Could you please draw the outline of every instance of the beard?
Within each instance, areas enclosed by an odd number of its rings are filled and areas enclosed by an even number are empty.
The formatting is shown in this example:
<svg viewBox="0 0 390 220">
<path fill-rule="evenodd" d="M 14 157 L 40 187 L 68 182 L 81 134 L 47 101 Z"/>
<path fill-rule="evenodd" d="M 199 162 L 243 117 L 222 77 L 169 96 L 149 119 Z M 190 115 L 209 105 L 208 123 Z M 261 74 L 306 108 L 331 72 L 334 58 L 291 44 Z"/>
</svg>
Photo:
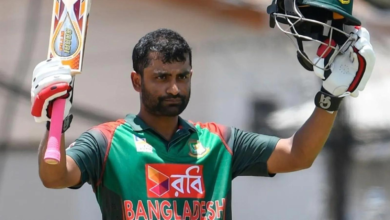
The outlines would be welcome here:
<svg viewBox="0 0 390 220">
<path fill-rule="evenodd" d="M 144 83 L 143 85 L 142 83 L 141 88 L 142 93 L 141 98 L 142 103 L 147 111 L 151 114 L 158 116 L 166 116 L 171 117 L 180 115 L 185 109 L 188 105 L 191 93 L 191 89 L 190 91 L 189 89 L 188 96 L 185 96 L 180 94 L 174 95 L 170 95 L 168 94 L 164 96 L 159 96 L 159 97 L 154 95 L 145 88 Z M 178 99 L 182 100 L 181 101 L 177 103 L 169 103 L 165 102 L 165 100 L 170 99 L 174 99 L 172 98 Z"/>
</svg>

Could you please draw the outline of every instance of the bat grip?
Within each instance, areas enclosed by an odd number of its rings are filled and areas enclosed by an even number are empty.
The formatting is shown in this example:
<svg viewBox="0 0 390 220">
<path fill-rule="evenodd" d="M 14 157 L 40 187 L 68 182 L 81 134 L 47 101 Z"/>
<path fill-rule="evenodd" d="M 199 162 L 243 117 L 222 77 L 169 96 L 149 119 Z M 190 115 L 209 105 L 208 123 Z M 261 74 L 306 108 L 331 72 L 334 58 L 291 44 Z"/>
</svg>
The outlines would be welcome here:
<svg viewBox="0 0 390 220">
<path fill-rule="evenodd" d="M 54 101 L 52 110 L 50 127 L 48 140 L 47 147 L 44 157 L 44 161 L 49 164 L 53 164 L 54 165 L 59 163 L 60 161 L 61 155 L 60 150 L 61 144 L 62 128 L 64 112 L 66 101 L 65 99 L 58 99 Z"/>
</svg>

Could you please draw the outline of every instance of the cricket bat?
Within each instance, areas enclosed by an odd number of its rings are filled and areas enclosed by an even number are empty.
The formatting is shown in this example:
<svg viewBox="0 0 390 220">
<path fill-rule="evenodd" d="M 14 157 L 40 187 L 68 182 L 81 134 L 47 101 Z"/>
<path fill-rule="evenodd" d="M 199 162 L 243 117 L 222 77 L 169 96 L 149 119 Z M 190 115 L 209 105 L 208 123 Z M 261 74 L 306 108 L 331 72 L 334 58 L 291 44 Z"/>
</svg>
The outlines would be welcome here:
<svg viewBox="0 0 390 220">
<path fill-rule="evenodd" d="M 76 74 L 81 74 L 82 69 L 85 44 L 87 32 L 89 15 L 91 4 L 91 0 L 54 0 L 48 54 L 48 59 L 55 57 L 59 57 L 64 65 L 69 65 L 71 69 L 73 78 Z M 53 103 L 50 128 L 47 146 L 44 157 L 44 161 L 49 164 L 58 164 L 60 161 L 61 155 L 60 151 L 62 127 L 65 105 L 65 99 L 56 99 Z"/>
</svg>

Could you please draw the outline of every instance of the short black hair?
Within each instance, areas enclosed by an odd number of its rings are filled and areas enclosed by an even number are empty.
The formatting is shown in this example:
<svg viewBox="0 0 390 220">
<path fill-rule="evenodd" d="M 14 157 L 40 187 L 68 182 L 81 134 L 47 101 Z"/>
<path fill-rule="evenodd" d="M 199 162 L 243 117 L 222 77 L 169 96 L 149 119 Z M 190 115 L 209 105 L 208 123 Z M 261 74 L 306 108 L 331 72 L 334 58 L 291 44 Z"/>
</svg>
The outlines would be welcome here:
<svg viewBox="0 0 390 220">
<path fill-rule="evenodd" d="M 132 58 L 134 71 L 142 75 L 143 75 L 143 70 L 150 64 L 150 60 L 149 56 L 150 52 L 157 52 L 161 58 L 163 63 L 182 62 L 186 61 L 186 55 L 188 54 L 189 58 L 189 62 L 192 67 L 192 52 L 190 47 L 186 41 L 181 35 L 174 31 L 166 28 L 162 28 L 148 33 L 140 39 L 133 49 Z"/>
</svg>

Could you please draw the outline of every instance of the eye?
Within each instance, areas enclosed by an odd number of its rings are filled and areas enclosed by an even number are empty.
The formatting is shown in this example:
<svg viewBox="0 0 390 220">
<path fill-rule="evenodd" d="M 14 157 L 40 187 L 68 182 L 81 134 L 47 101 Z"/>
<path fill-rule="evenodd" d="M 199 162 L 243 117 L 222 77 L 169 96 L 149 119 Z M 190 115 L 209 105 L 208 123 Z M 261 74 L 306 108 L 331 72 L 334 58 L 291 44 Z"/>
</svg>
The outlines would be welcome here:
<svg viewBox="0 0 390 220">
<path fill-rule="evenodd" d="M 167 78 L 166 75 L 160 75 L 156 77 L 156 79 L 163 80 L 165 80 Z"/>
<path fill-rule="evenodd" d="M 179 79 L 188 79 L 189 75 L 187 74 L 185 75 L 179 75 Z"/>
</svg>

